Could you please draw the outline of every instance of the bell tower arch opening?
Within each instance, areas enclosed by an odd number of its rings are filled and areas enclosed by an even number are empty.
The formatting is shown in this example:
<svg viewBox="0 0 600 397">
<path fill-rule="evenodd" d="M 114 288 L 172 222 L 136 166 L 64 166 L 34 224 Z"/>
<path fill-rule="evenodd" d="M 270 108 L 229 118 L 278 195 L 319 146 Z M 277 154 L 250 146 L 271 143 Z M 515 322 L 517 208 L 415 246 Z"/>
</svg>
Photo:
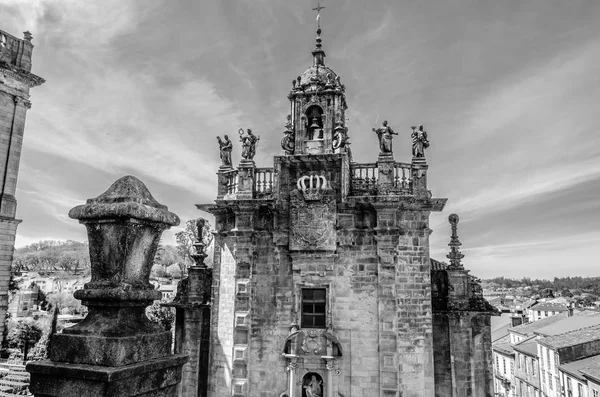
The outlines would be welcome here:
<svg viewBox="0 0 600 397">
<path fill-rule="evenodd" d="M 306 128 L 308 140 L 323 139 L 323 111 L 321 107 L 317 105 L 312 105 L 306 110 L 305 114 L 307 118 L 307 122 L 310 124 Z"/>
</svg>

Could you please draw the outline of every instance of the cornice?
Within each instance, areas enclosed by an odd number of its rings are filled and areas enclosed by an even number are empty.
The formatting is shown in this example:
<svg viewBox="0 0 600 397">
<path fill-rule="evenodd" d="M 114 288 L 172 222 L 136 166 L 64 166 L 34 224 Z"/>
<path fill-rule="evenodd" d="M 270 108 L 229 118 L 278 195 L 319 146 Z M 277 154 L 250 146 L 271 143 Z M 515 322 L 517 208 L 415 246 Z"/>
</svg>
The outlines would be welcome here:
<svg viewBox="0 0 600 397">
<path fill-rule="evenodd" d="M 25 70 L 9 64 L 5 62 L 0 62 L 0 72 L 20 82 L 25 84 L 31 88 L 32 87 L 38 86 L 44 83 L 45 79 L 34 74 L 26 71 Z"/>
</svg>

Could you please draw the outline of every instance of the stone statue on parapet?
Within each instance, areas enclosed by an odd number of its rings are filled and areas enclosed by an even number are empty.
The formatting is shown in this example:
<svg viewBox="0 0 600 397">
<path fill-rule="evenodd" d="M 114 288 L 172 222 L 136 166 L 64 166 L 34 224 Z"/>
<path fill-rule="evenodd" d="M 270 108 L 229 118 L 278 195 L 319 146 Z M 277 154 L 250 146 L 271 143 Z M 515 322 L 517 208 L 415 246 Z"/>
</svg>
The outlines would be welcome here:
<svg viewBox="0 0 600 397">
<path fill-rule="evenodd" d="M 418 130 L 416 126 L 411 126 L 412 130 L 411 136 L 412 140 L 412 151 L 413 157 L 424 157 L 424 149 L 429 148 L 429 142 L 427 138 L 427 133 L 424 129 L 423 125 L 419 125 Z"/>
<path fill-rule="evenodd" d="M 286 129 L 284 132 L 285 135 L 281 142 L 282 149 L 284 150 L 286 155 L 293 155 L 295 150 L 295 135 L 291 121 L 291 115 L 288 114 L 287 118 Z"/>
<path fill-rule="evenodd" d="M 225 168 L 225 167 L 229 168 L 232 167 L 231 155 L 232 151 L 232 143 L 228 136 L 229 135 L 224 135 L 223 141 L 218 135 L 217 138 L 219 144 L 220 156 L 222 163 L 221 167 Z"/>
<path fill-rule="evenodd" d="M 342 120 L 338 120 L 334 129 L 334 133 L 332 143 L 332 149 L 335 151 L 344 148 L 348 142 L 347 129 L 343 124 Z"/>
<path fill-rule="evenodd" d="M 388 126 L 388 121 L 383 121 L 381 128 L 373 128 L 372 130 L 377 134 L 379 141 L 380 150 L 380 154 L 393 153 L 392 149 L 392 145 L 393 135 L 399 135 L 395 132 Z"/>
<path fill-rule="evenodd" d="M 243 129 L 240 128 L 238 132 L 240 136 L 240 140 L 242 143 L 242 151 L 241 155 L 243 159 L 248 160 L 253 160 L 256 153 L 256 146 L 260 138 L 260 137 L 253 134 L 251 129 L 248 129 L 245 135 Z"/>
</svg>

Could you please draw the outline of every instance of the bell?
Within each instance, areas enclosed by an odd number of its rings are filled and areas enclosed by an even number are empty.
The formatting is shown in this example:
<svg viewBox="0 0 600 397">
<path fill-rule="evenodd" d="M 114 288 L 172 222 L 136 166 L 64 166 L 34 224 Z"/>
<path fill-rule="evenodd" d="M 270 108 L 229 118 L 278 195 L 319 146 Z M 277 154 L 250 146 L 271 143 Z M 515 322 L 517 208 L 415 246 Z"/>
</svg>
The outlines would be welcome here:
<svg viewBox="0 0 600 397">
<path fill-rule="evenodd" d="M 317 119 L 315 116 L 313 119 L 312 125 L 308 128 L 313 129 L 319 129 L 320 127 L 320 126 L 317 121 Z"/>
</svg>

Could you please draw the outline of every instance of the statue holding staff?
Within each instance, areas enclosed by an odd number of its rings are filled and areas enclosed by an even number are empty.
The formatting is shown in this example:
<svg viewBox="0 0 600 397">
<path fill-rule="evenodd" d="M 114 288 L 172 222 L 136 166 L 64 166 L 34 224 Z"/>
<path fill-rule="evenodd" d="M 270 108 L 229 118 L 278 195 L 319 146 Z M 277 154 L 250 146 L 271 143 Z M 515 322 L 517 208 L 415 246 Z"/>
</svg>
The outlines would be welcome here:
<svg viewBox="0 0 600 397">
<path fill-rule="evenodd" d="M 387 119 L 386 121 L 383 121 L 381 128 L 373 128 L 372 130 L 377 134 L 379 141 L 380 150 L 380 154 L 392 153 L 392 145 L 393 135 L 398 135 L 398 133 L 394 132 L 388 125 Z"/>
<path fill-rule="evenodd" d="M 259 141 L 260 137 L 253 134 L 251 129 L 247 129 L 245 136 L 243 130 L 241 127 L 238 132 L 240 136 L 240 140 L 242 143 L 242 151 L 241 155 L 243 159 L 248 160 L 253 160 L 256 153 L 256 145 Z"/>
</svg>

